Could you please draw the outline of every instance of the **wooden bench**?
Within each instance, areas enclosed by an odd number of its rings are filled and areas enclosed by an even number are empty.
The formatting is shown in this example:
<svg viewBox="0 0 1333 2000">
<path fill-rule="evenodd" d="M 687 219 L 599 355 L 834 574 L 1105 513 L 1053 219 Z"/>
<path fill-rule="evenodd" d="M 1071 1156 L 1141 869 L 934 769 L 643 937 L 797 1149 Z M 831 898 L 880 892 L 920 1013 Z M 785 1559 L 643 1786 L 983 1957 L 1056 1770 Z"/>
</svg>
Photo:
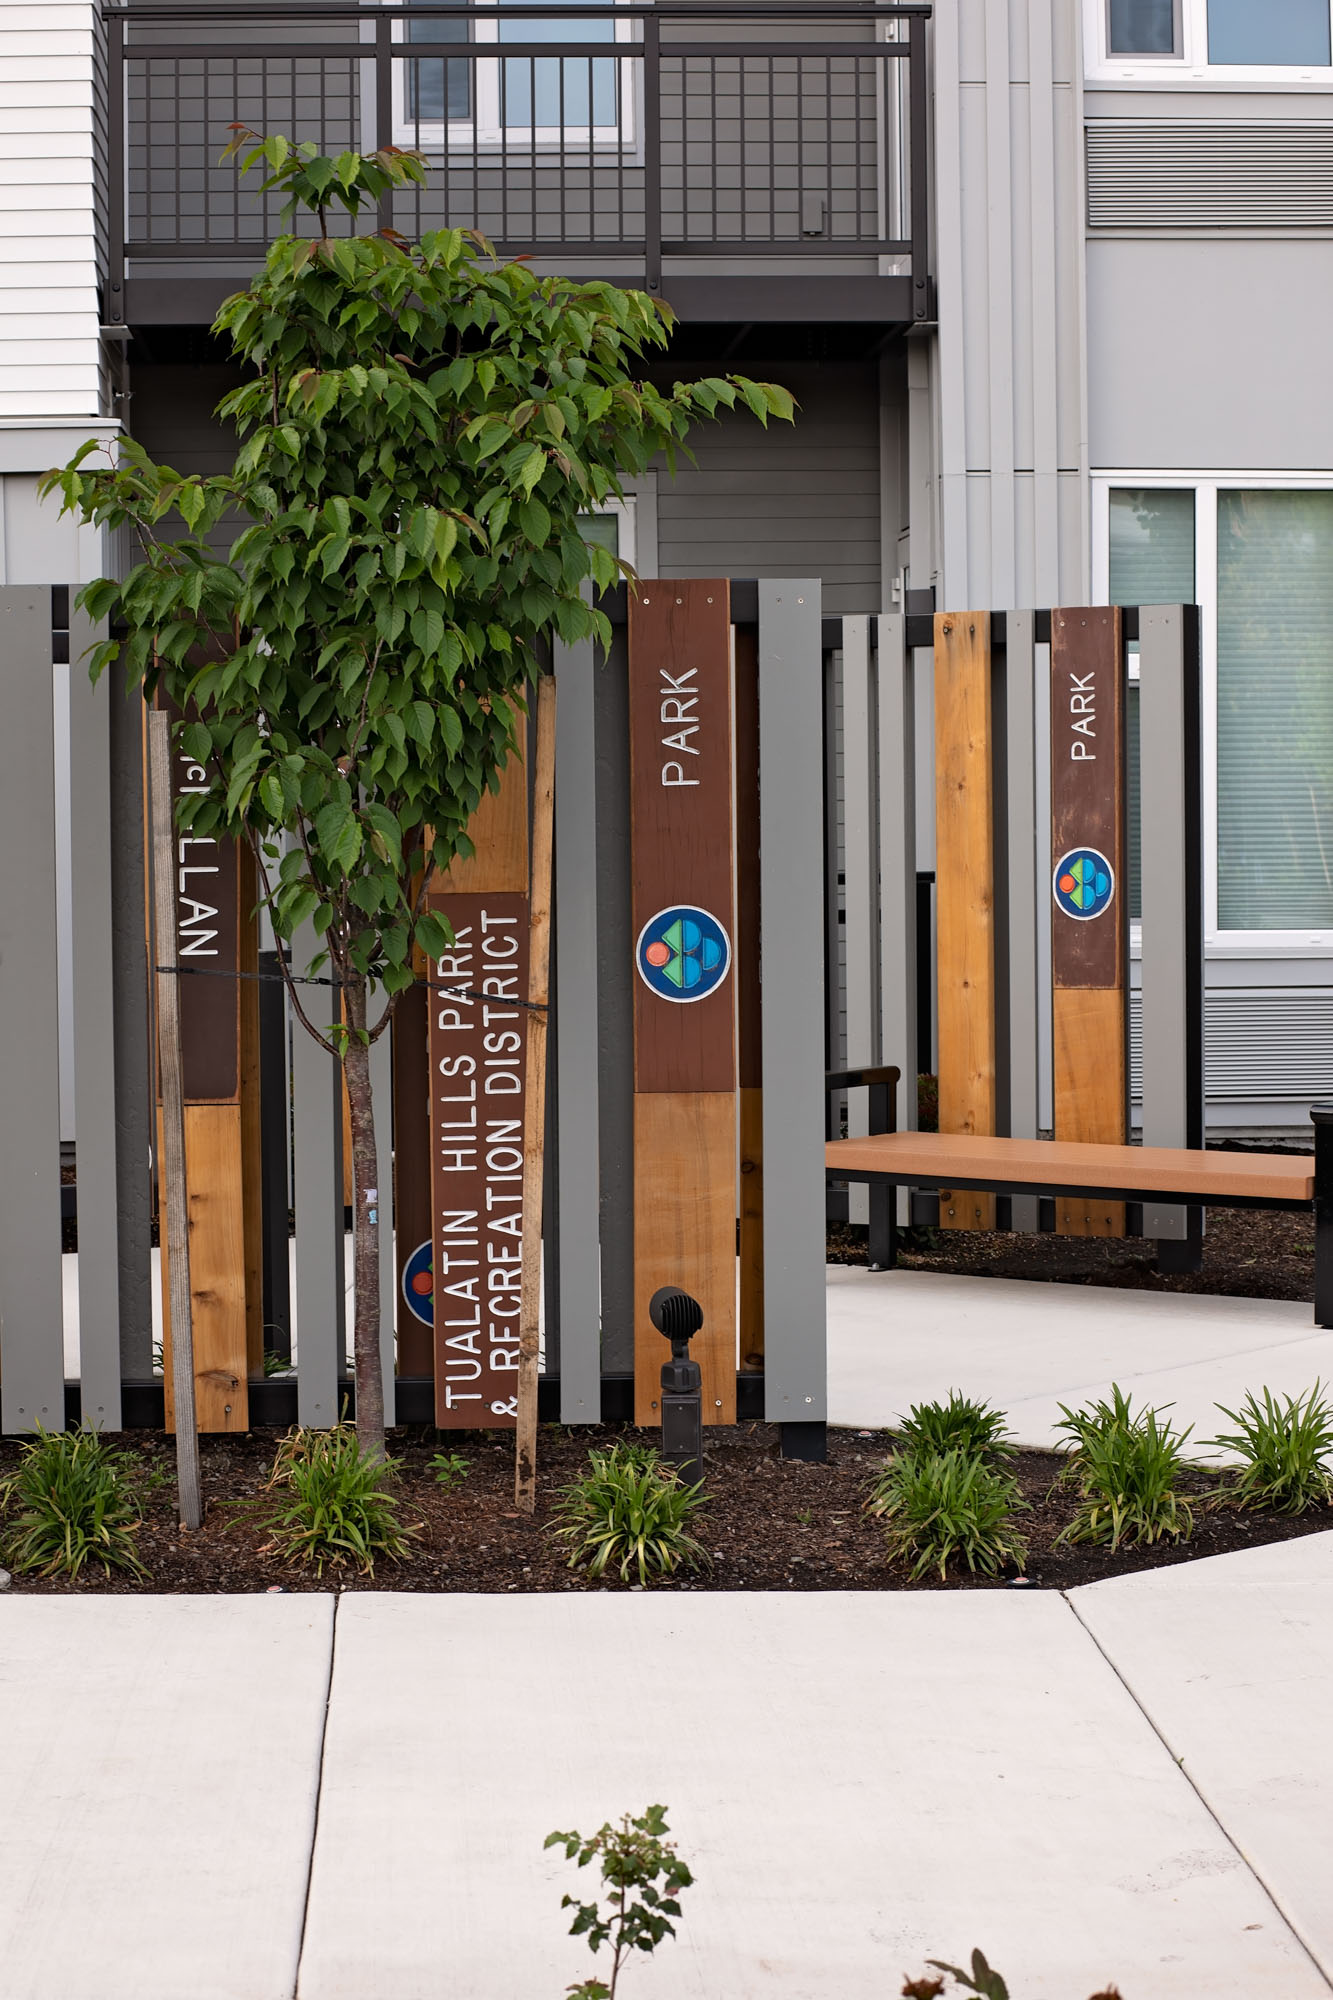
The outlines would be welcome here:
<svg viewBox="0 0 1333 2000">
<path fill-rule="evenodd" d="M 890 1267 L 896 1254 L 892 1191 L 897 1187 L 960 1188 L 998 1194 L 1065 1195 L 1105 1200 L 1313 1211 L 1315 1242 L 1315 1325 L 1333 1328 L 1333 1108 L 1314 1108 L 1315 1156 L 1090 1144 L 940 1133 L 898 1132 L 892 1129 L 897 1070 L 887 1068 L 830 1073 L 826 1080 L 829 1091 L 871 1085 L 871 1134 L 826 1142 L 826 1175 L 831 1179 L 870 1183 L 871 1192 L 871 1263 Z"/>
</svg>

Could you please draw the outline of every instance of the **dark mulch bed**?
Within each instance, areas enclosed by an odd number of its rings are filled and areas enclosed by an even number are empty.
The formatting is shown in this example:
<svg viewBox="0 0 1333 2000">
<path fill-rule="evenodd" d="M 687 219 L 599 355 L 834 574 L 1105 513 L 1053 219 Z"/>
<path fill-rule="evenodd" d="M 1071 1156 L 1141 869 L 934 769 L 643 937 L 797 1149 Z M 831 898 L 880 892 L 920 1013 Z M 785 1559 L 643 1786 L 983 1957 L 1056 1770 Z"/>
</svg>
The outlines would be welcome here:
<svg viewBox="0 0 1333 2000">
<path fill-rule="evenodd" d="M 14 1591 L 241 1592 L 343 1588 L 487 1592 L 625 1589 L 618 1581 L 594 1585 L 569 1568 L 548 1527 L 554 1490 L 584 1465 L 590 1435 L 550 1429 L 540 1435 L 541 1495 L 535 1521 L 513 1511 L 513 1438 L 494 1433 L 395 1432 L 392 1448 L 403 1458 L 402 1485 L 406 1518 L 423 1523 L 420 1541 L 408 1561 L 381 1564 L 373 1578 L 327 1569 L 322 1580 L 265 1552 L 263 1534 L 233 1504 L 257 1491 L 272 1460 L 275 1439 L 270 1432 L 200 1440 L 208 1515 L 200 1532 L 185 1536 L 174 1521 L 174 1448 L 158 1434 L 131 1433 L 124 1440 L 152 1482 L 141 1539 L 146 1580 L 94 1572 L 75 1585 L 14 1578 Z M 886 1432 L 831 1432 L 826 1466 L 782 1460 L 775 1428 L 758 1424 L 714 1436 L 705 1451 L 711 1503 L 701 1537 L 713 1555 L 713 1571 L 662 1587 L 723 1590 L 898 1590 L 913 1587 L 905 1569 L 887 1564 L 880 1530 L 861 1512 L 867 1482 L 890 1442 Z M 1052 1547 L 1072 1508 L 1068 1493 L 1051 1491 L 1062 1462 L 1052 1453 L 1024 1452 L 1015 1467 L 1024 1493 L 1035 1510 L 1024 1522 L 1032 1545 L 1026 1576 L 1032 1587 L 1057 1588 L 1333 1528 L 1333 1509 L 1293 1519 L 1199 1506 L 1193 1540 L 1181 1546 L 1118 1553 Z M 442 1493 L 428 1471 L 428 1459 L 440 1449 L 460 1451 L 472 1461 L 468 1478 L 451 1493 Z M 964 1572 L 950 1587 L 1004 1588 L 1014 1580 L 970 1579 Z M 1217 1485 L 1218 1474 L 1189 1474 L 1189 1488 L 1201 1497 Z M 19 1447 L 0 1440 L 0 1476 L 12 1466 Z"/>
<path fill-rule="evenodd" d="M 1175 1275 L 1156 1270 L 1154 1244 L 1140 1239 L 1104 1239 L 955 1230 L 918 1229 L 901 1233 L 899 1260 L 904 1268 L 1116 1288 L 1296 1300 L 1313 1303 L 1313 1223 L 1310 1213 L 1209 1208 L 1201 1272 Z M 828 1232 L 828 1261 L 851 1264 L 866 1263 L 866 1230 L 832 1223 Z"/>
</svg>

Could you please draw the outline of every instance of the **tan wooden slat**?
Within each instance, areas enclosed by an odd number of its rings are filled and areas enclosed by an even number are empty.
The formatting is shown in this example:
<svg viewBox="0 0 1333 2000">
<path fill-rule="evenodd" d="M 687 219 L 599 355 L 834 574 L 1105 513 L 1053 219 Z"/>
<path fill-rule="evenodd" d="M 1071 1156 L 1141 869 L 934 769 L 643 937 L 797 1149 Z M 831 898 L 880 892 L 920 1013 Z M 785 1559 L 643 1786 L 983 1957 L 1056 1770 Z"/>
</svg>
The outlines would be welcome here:
<svg viewBox="0 0 1333 2000">
<path fill-rule="evenodd" d="M 1227 1198 L 1301 1202 L 1313 1199 L 1314 1171 L 1310 1156 L 1213 1152 L 1182 1149 L 906 1132 L 827 1142 L 826 1168 L 839 1174 L 880 1171 L 910 1174 L 929 1184 L 965 1178 L 968 1173 L 1061 1189 L 1068 1186 L 1124 1188 L 1193 1196 L 1225 1206 Z"/>
<path fill-rule="evenodd" d="M 249 1429 L 245 1339 L 246 1275 L 244 1212 L 239 1195 L 242 1179 L 242 1111 L 240 1103 L 187 1103 L 184 1113 L 197 1428 L 201 1432 L 242 1432 Z M 174 1431 L 169 1302 L 169 1260 L 163 1231 L 162 1278 L 166 1428 Z M 159 1155 L 163 1152 L 158 1109 Z"/>
<path fill-rule="evenodd" d="M 691 1356 L 701 1364 L 704 1422 L 732 1424 L 736 1419 L 735 1099 L 731 1092 L 675 1093 L 642 1091 L 635 1096 L 635 1422 L 652 1428 L 660 1425 L 660 1371 L 671 1350 L 648 1319 L 648 1300 L 661 1285 L 679 1285 L 697 1298 L 704 1312 L 703 1330 L 691 1342 Z"/>
<path fill-rule="evenodd" d="M 934 672 L 936 807 L 937 1024 L 940 1132 L 994 1133 L 996 1113 L 996 1046 L 994 974 L 994 874 L 990 622 L 988 612 L 937 613 L 934 624 Z M 957 1189 L 941 1193 L 940 1224 L 947 1228 L 994 1228 L 995 1197 Z"/>
<path fill-rule="evenodd" d="M 1123 1117 L 1117 1115 L 1123 1099 L 1123 1033 L 1124 993 L 1121 989 L 1055 988 L 1053 994 L 1054 1087 L 1058 1139 L 1099 1144 L 1121 1143 L 1125 1136 Z M 1057 1203 L 1057 1233 L 1084 1236 L 1124 1237 L 1125 1231 L 1125 1204 L 1067 1199 Z"/>
</svg>

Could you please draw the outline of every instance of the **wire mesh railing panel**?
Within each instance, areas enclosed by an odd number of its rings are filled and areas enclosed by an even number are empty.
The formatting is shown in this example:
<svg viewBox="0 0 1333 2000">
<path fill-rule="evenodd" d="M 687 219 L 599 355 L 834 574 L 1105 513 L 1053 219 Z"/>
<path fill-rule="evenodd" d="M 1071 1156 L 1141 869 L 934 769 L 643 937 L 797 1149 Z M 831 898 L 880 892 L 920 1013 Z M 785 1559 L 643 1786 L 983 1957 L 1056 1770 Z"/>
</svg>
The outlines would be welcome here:
<svg viewBox="0 0 1333 2000">
<path fill-rule="evenodd" d="M 757 54 L 740 56 L 679 55 L 668 46 L 663 50 L 661 81 L 663 247 L 733 244 L 796 245 L 833 240 L 852 247 L 875 244 L 881 239 L 881 149 L 878 72 L 882 58 Z"/>
<path fill-rule="evenodd" d="M 472 228 L 507 248 L 580 245 L 605 249 L 642 248 L 645 225 L 642 58 L 634 55 L 518 53 L 468 55 L 425 58 L 394 53 L 392 89 L 394 142 L 421 151 L 430 166 L 426 182 L 394 196 L 393 225 L 410 236 L 445 226 Z"/>
<path fill-rule="evenodd" d="M 235 161 L 220 159 L 237 123 L 263 133 L 281 132 L 313 140 L 321 152 L 334 154 L 362 144 L 365 60 L 353 56 L 251 54 L 149 57 L 134 50 L 127 53 L 127 234 L 131 245 L 190 247 L 196 245 L 262 245 L 284 226 L 309 235 L 318 229 L 314 217 L 301 214 L 290 226 L 282 223 L 283 196 L 261 194 L 259 174 L 241 177 Z M 350 220 L 336 207 L 329 216 L 330 234 L 349 234 Z"/>
<path fill-rule="evenodd" d="M 311 141 L 325 154 L 389 144 L 417 149 L 428 163 L 425 184 L 396 191 L 378 215 L 411 238 L 444 225 L 478 230 L 504 251 L 639 258 L 657 272 L 663 256 L 906 254 L 924 227 L 924 205 L 908 184 L 921 144 L 907 109 L 925 46 L 919 18 L 873 19 L 896 39 L 864 39 L 868 18 L 832 1 L 826 13 L 717 15 L 627 4 L 564 15 L 557 0 L 490 8 L 462 0 L 436 11 L 429 0 L 348 18 L 278 5 L 242 37 L 215 6 L 143 24 L 128 0 L 128 41 L 112 37 L 125 77 L 123 147 L 129 255 L 219 255 L 263 244 L 282 226 L 282 195 L 265 195 L 220 156 L 236 125 Z M 328 213 L 332 234 L 353 227 L 336 204 Z M 316 219 L 299 215 L 294 227 L 314 234 Z"/>
</svg>

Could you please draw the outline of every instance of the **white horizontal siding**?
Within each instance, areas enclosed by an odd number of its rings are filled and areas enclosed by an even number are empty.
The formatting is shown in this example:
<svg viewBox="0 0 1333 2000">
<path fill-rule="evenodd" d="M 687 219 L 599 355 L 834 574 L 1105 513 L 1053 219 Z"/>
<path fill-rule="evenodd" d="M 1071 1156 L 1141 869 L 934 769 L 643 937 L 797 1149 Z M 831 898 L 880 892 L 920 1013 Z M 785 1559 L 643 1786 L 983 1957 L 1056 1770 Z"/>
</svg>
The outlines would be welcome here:
<svg viewBox="0 0 1333 2000">
<path fill-rule="evenodd" d="M 0 418 L 93 417 L 100 413 L 101 378 L 98 318 L 94 167 L 94 9 L 92 4 L 21 4 L 0 0 Z"/>
</svg>

